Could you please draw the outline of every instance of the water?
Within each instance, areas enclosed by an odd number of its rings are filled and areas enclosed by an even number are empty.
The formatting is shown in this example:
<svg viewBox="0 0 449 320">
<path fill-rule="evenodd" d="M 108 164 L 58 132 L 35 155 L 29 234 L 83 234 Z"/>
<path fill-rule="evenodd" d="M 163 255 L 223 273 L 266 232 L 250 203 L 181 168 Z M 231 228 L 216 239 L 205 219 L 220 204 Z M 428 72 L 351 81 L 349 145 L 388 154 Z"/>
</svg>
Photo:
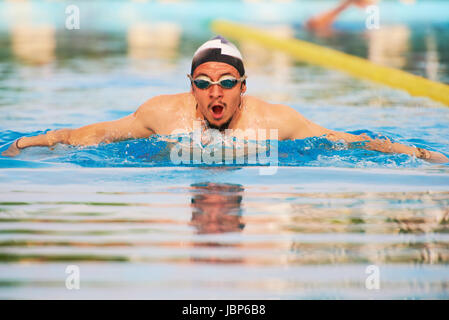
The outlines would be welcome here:
<svg viewBox="0 0 449 320">
<path fill-rule="evenodd" d="M 263 176 L 255 166 L 172 166 L 167 151 L 167 144 L 160 136 L 93 147 L 56 146 L 53 150 L 42 148 L 26 149 L 16 158 L 0 158 L 0 299 L 44 298 L 259 299 L 348 299 L 404 299 L 448 298 L 449 272 L 449 165 L 436 165 L 405 155 L 392 155 L 343 146 L 319 137 L 279 143 L 279 167 L 275 175 Z M 173 44 L 143 52 L 130 43 L 126 31 L 104 33 L 84 31 L 76 35 L 59 30 L 55 35 L 57 46 L 52 55 L 43 55 L 47 62 L 39 64 L 17 48 L 6 32 L 0 38 L 0 152 L 19 136 L 40 134 L 47 130 L 67 127 L 74 128 L 91 123 L 116 119 L 127 115 L 153 95 L 187 91 L 189 83 L 186 76 L 194 48 L 211 35 L 184 32 Z M 240 42 L 243 55 L 247 57 L 248 93 L 273 102 L 288 104 L 313 121 L 328 128 L 347 132 L 386 136 L 398 142 L 449 154 L 449 109 L 439 103 L 321 68 L 294 62 L 287 56 Z M 448 83 L 449 65 L 445 43 L 449 29 L 430 25 L 427 30 L 409 23 L 406 30 L 399 28 L 397 41 L 408 43 L 402 50 L 370 56 L 388 65 Z M 292 24 L 289 29 L 297 36 L 367 58 L 376 40 L 352 23 L 342 23 L 332 38 L 309 34 Z M 68 290 L 65 283 L 68 265 L 77 265 L 80 271 L 81 290 Z M 368 290 L 365 285 L 369 265 L 379 267 L 380 290 Z M 439 64 L 428 67 L 436 56 Z"/>
</svg>

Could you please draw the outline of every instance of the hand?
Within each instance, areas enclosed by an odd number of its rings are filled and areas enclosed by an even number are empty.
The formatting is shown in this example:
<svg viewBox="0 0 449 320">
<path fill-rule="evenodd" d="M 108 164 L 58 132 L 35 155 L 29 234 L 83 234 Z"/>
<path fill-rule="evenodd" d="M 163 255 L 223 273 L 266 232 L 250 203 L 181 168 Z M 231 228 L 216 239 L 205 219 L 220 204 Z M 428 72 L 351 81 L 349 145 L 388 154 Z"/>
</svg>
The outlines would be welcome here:
<svg viewBox="0 0 449 320">
<path fill-rule="evenodd" d="M 427 151 L 430 153 L 430 157 L 431 158 L 425 159 L 426 160 L 433 163 L 448 163 L 449 161 L 449 160 L 446 156 L 441 153 L 432 151 Z"/>
<path fill-rule="evenodd" d="M 449 162 L 449 160 L 446 156 L 441 153 L 427 150 L 422 148 L 415 148 L 414 153 L 416 157 L 433 163 L 445 163 Z"/>
<path fill-rule="evenodd" d="M 397 143 L 392 143 L 387 137 L 385 140 L 381 139 L 376 139 L 374 140 L 370 138 L 365 134 L 361 134 L 362 137 L 369 141 L 365 144 L 365 148 L 369 150 L 373 150 L 388 153 L 402 153 L 412 155 L 414 155 L 418 158 L 434 163 L 448 163 L 449 159 L 444 155 L 438 152 L 432 151 L 427 150 L 422 148 L 415 148 L 407 146 Z"/>
<path fill-rule="evenodd" d="M 17 145 L 19 139 L 18 139 L 11 144 L 9 148 L 2 153 L 2 156 L 12 157 L 16 156 L 20 153 L 21 149 L 18 148 Z"/>
</svg>

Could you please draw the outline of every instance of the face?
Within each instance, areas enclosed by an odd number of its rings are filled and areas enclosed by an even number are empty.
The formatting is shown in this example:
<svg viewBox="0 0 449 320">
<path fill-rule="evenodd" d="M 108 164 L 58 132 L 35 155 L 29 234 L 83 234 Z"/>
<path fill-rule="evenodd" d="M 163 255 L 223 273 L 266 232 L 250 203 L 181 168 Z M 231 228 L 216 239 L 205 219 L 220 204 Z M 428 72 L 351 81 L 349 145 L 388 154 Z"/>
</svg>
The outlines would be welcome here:
<svg viewBox="0 0 449 320">
<path fill-rule="evenodd" d="M 244 226 L 239 213 L 241 206 L 243 190 L 240 185 L 232 185 L 208 183 L 205 185 L 191 185 L 194 192 L 192 199 L 192 225 L 195 226 L 200 234 L 207 233 L 237 232 L 242 230 Z"/>
<path fill-rule="evenodd" d="M 222 88 L 220 85 L 216 84 L 210 86 L 206 89 L 199 89 L 193 83 L 191 87 L 191 91 L 195 98 L 198 105 L 198 109 L 211 126 L 220 127 L 229 122 L 239 107 L 241 100 L 241 96 L 246 90 L 246 85 L 240 82 L 238 82 L 233 88 L 229 89 Z M 193 79 L 203 76 L 207 77 L 212 81 L 217 81 L 226 76 L 232 76 L 237 79 L 241 78 L 237 70 L 233 67 L 227 64 L 220 62 L 206 62 L 196 68 L 193 75 Z"/>
</svg>

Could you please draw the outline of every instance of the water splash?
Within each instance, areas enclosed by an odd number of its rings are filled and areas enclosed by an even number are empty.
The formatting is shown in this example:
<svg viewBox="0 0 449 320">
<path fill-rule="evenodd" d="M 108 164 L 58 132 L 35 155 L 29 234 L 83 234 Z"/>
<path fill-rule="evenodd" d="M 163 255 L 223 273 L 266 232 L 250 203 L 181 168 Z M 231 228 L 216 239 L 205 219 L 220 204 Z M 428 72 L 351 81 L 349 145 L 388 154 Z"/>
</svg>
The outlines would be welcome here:
<svg viewBox="0 0 449 320">
<path fill-rule="evenodd" d="M 165 136 L 155 135 L 149 138 L 123 141 L 109 144 L 101 144 L 97 146 L 79 147 L 63 145 L 58 145 L 53 149 L 38 147 L 23 150 L 21 154 L 14 158 L 0 157 L 0 168 L 54 166 L 109 167 L 160 167 L 175 166 L 170 157 L 170 150 L 176 141 L 180 142 L 184 136 Z M 307 139 L 279 141 L 278 148 L 278 166 L 342 167 L 351 168 L 371 168 L 375 167 L 406 168 L 426 167 L 432 165 L 425 161 L 403 154 L 388 154 L 363 149 L 354 144 L 347 144 L 341 141 L 334 142 L 322 137 L 312 137 Z M 241 148 L 257 142 L 239 140 L 234 137 L 224 137 L 221 142 L 214 139 L 214 143 L 202 141 L 201 149 L 215 150 L 223 145 L 227 147 Z M 0 152 L 6 150 L 12 142 L 20 136 L 41 134 L 45 132 L 39 131 L 28 134 L 11 131 L 2 131 L 0 135 Z M 373 138 L 379 138 L 379 134 L 367 130 L 350 132 L 356 134 L 364 133 Z M 415 139 L 411 144 L 423 147 L 434 148 L 426 145 L 424 141 Z M 181 164 L 178 166 L 206 166 L 203 164 Z M 389 137 L 393 142 L 396 137 Z M 238 164 L 226 166 L 243 166 Z"/>
</svg>

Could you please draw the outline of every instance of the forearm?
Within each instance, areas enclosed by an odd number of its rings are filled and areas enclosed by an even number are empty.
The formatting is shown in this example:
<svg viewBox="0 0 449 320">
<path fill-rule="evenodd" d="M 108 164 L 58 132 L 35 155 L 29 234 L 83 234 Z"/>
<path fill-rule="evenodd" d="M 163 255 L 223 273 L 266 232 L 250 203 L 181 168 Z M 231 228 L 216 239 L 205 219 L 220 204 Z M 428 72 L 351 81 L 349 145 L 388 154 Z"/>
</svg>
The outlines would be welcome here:
<svg viewBox="0 0 449 320">
<path fill-rule="evenodd" d="M 306 26 L 310 29 L 315 29 L 326 28 L 330 26 L 335 20 L 339 14 L 343 11 L 349 6 L 350 6 L 352 0 L 345 0 L 340 3 L 334 8 L 318 15 L 311 18 L 306 22 Z"/>
<path fill-rule="evenodd" d="M 393 143 L 392 146 L 392 151 L 390 152 L 398 153 L 402 153 L 415 156 L 418 158 L 431 162 L 436 163 L 445 163 L 449 162 L 449 159 L 441 153 L 427 150 L 428 149 L 407 146 L 397 143 Z"/>
<path fill-rule="evenodd" d="M 334 141 L 342 139 L 349 143 L 354 142 L 362 142 L 361 147 L 370 150 L 378 151 L 386 153 L 400 153 L 405 154 L 436 163 L 444 163 L 449 162 L 449 159 L 441 153 L 427 150 L 422 148 L 418 148 L 404 145 L 399 143 L 393 143 L 388 139 L 373 139 L 369 137 L 365 134 L 359 135 L 354 135 L 347 133 L 331 131 L 326 134 L 328 139 Z"/>
<path fill-rule="evenodd" d="M 61 129 L 57 130 L 50 131 L 45 134 L 40 135 L 31 137 L 23 137 L 19 139 L 15 142 L 18 149 L 22 149 L 35 146 L 42 146 L 49 147 L 53 146 L 58 143 L 69 144 L 69 140 L 71 129 Z"/>
<path fill-rule="evenodd" d="M 103 142 L 108 143 L 121 140 L 128 138 L 132 138 L 132 134 L 128 137 L 124 135 L 121 131 L 108 126 L 109 122 L 105 122 L 101 123 L 93 124 L 74 129 L 62 129 L 50 131 L 45 134 L 32 137 L 23 137 L 16 141 L 16 145 L 18 149 L 22 149 L 35 146 L 51 147 L 59 143 L 79 146 L 96 145 Z"/>
<path fill-rule="evenodd" d="M 5 156 L 15 156 L 19 154 L 22 149 L 35 146 L 39 146 L 50 147 L 58 143 L 80 146 L 97 145 L 101 143 L 109 143 L 123 140 L 141 138 L 147 137 L 155 133 L 154 131 L 145 125 L 143 125 L 142 116 L 138 118 L 135 113 L 118 120 L 96 123 L 75 129 L 62 129 L 50 131 L 45 134 L 32 137 L 23 137 L 13 142 L 7 150 L 1 154 Z"/>
</svg>

